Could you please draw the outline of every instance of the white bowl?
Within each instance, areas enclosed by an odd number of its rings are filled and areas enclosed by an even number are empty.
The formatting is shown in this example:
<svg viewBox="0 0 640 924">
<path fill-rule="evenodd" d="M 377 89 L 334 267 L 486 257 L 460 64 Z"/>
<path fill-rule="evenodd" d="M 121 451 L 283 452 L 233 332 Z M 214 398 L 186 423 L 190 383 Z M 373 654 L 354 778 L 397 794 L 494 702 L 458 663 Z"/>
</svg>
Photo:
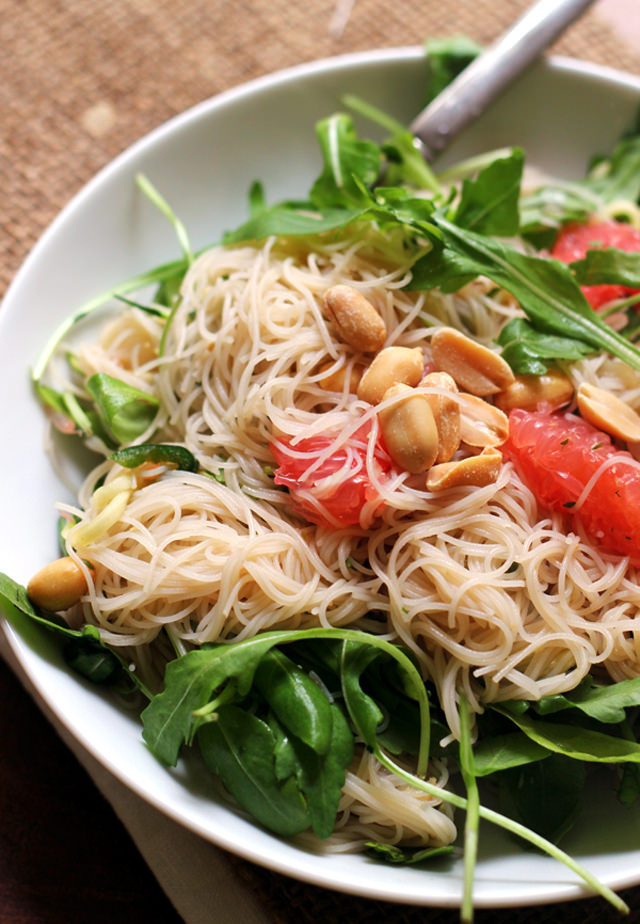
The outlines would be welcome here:
<svg viewBox="0 0 640 924">
<path fill-rule="evenodd" d="M 22 582 L 57 554 L 54 500 L 71 500 L 70 493 L 51 470 L 43 448 L 44 419 L 30 387 L 28 371 L 56 324 L 89 298 L 147 268 L 178 256 L 175 237 L 168 223 L 135 188 L 134 175 L 142 170 L 165 196 L 188 228 L 194 248 L 213 243 L 247 216 L 247 192 L 253 179 L 262 179 L 269 201 L 303 196 L 321 166 L 314 135 L 315 121 L 340 108 L 340 94 L 354 92 L 408 123 L 423 105 L 426 65 L 419 47 L 350 55 L 306 65 L 263 78 L 199 105 L 148 135 L 108 166 L 70 203 L 44 235 L 14 280 L 0 314 L 0 367 L 2 371 L 4 436 L 0 446 L 0 504 L 4 524 L 0 540 L 0 569 Z M 54 638 L 34 627 L 6 630 L 10 645 L 29 678 L 60 720 L 92 755 L 147 801 L 202 836 L 253 861 L 313 883 L 371 897 L 427 905 L 458 905 L 461 891 L 461 865 L 442 862 L 432 869 L 384 867 L 360 856 L 320 856 L 303 851 L 249 823 L 209 795 L 203 772 L 186 762 L 171 772 L 159 765 L 142 744 L 139 724 L 95 688 L 82 683 L 63 666 Z M 537 65 L 454 144 L 446 160 L 513 143 L 524 147 L 531 163 L 560 176 L 581 177 L 591 155 L 607 151 L 634 121 L 640 98 L 640 79 L 574 61 L 555 60 Z M 523 905 L 578 897 L 584 893 L 581 883 L 563 865 L 524 850 L 492 828 L 483 828 L 475 891 L 475 906 Z M 617 888 L 640 882 L 640 854 L 634 834 L 639 814 L 597 799 L 563 846 L 606 883 Z"/>
</svg>

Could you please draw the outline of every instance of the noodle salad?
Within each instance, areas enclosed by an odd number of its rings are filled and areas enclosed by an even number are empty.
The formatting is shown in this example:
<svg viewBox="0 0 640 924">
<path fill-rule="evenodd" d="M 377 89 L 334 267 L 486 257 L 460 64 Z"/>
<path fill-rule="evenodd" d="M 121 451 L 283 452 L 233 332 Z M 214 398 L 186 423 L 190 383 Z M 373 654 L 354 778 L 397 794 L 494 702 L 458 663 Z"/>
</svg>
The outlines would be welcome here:
<svg viewBox="0 0 640 924">
<path fill-rule="evenodd" d="M 138 184 L 174 224 L 183 255 L 78 310 L 52 337 L 32 374 L 51 427 L 80 438 L 97 459 L 74 505 L 59 504 L 61 556 L 23 587 L 1 574 L 1 599 L 64 638 L 66 659 L 83 677 L 109 685 L 140 706 L 146 746 L 170 767 L 188 747 L 197 749 L 223 797 L 271 831 L 316 851 L 367 851 L 383 862 L 426 863 L 451 851 L 458 836 L 456 809 L 464 812 L 462 918 L 470 921 L 478 821 L 486 818 L 561 860 L 622 911 L 625 903 L 556 845 L 578 815 L 583 784 L 594 766 L 609 771 L 611 786 L 626 806 L 640 795 L 637 708 L 640 704 L 640 352 L 634 344 L 640 329 L 640 137 L 631 136 L 594 162 L 586 179 L 571 184 L 528 174 L 520 149 L 495 151 L 437 174 L 422 160 L 405 128 L 357 99 L 346 105 L 384 126 L 389 136 L 382 145 L 359 136 L 346 112 L 330 116 L 316 127 L 324 165 L 305 202 L 267 203 L 259 183 L 251 187 L 251 217 L 219 244 L 194 255 L 184 228 L 147 178 Z M 77 334 L 83 318 L 108 300 L 110 314 L 96 338 Z M 486 806 L 478 785 L 486 777 L 488 800 L 507 807 L 504 814 Z"/>
</svg>

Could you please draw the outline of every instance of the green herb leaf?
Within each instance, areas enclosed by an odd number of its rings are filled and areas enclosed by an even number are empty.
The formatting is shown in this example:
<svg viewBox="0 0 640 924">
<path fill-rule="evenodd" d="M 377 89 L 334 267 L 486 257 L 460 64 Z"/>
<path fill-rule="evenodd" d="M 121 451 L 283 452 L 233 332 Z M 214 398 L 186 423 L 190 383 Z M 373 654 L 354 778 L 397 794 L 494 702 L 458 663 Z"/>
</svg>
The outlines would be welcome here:
<svg viewBox="0 0 640 924">
<path fill-rule="evenodd" d="M 455 214 L 455 223 L 461 227 L 485 234 L 507 237 L 517 234 L 520 222 L 519 208 L 520 190 L 524 160 L 523 150 L 515 148 L 508 157 L 497 159 L 480 171 L 476 178 L 464 180 L 459 204 Z"/>
<path fill-rule="evenodd" d="M 216 719 L 201 726 L 196 737 L 205 762 L 221 779 L 225 786 L 243 808 L 267 828 L 283 836 L 291 836 L 304 830 L 310 825 L 306 803 L 292 776 L 282 783 L 276 774 L 274 757 L 275 737 L 267 724 L 256 716 L 232 704 L 219 707 Z"/>
<path fill-rule="evenodd" d="M 481 738 L 474 748 L 474 764 L 476 776 L 481 777 L 540 760 L 549 756 L 549 750 L 531 739 L 523 733 L 517 732 L 497 734 Z"/>
<path fill-rule="evenodd" d="M 158 398 L 104 373 L 96 373 L 88 379 L 87 388 L 94 399 L 104 424 L 119 444 L 131 443 L 151 426 L 156 416 L 159 406 Z"/>
<path fill-rule="evenodd" d="M 371 187 L 377 182 L 380 172 L 382 158 L 379 148 L 374 142 L 360 139 L 355 131 L 352 119 L 347 115 L 339 113 L 317 123 L 316 132 L 322 153 L 324 165 L 323 171 L 312 187 L 310 198 L 313 204 L 321 211 L 331 208 L 359 207 L 368 205 L 367 199 L 363 197 L 362 187 Z"/>
<path fill-rule="evenodd" d="M 553 843 L 558 843 L 573 825 L 580 812 L 584 782 L 586 777 L 585 765 L 558 754 L 553 754 L 544 760 L 500 773 L 500 797 L 502 810 L 537 832 Z"/>
<path fill-rule="evenodd" d="M 111 455 L 111 459 L 124 467 L 135 468 L 147 462 L 165 464 L 169 465 L 183 471 L 194 472 L 199 471 L 199 464 L 191 452 L 184 447 L 170 444 L 140 444 L 120 449 Z"/>
<path fill-rule="evenodd" d="M 625 720 L 627 708 L 640 705 L 640 678 L 634 678 L 607 685 L 594 683 L 590 677 L 585 682 L 575 689 L 559 696 L 542 698 L 534 707 L 541 715 L 572 708 L 577 709 L 600 723 L 619 724 Z"/>
<path fill-rule="evenodd" d="M 388 863 L 399 865 L 414 865 L 427 863 L 439 857 L 451 855 L 454 850 L 453 846 L 419 848 L 405 848 L 389 844 L 373 842 L 367 842 L 365 846 L 369 854 Z"/>
<path fill-rule="evenodd" d="M 425 45 L 429 70 L 428 90 L 427 103 L 436 98 L 450 82 L 482 52 L 483 47 L 465 36 L 455 36 L 450 38 L 429 40 Z"/>
<path fill-rule="evenodd" d="M 634 252 L 628 252 L 609 247 L 605 248 L 588 250 L 584 258 L 570 264 L 570 268 L 574 273 L 577 280 L 581 285 L 613 284 L 626 286 L 630 288 L 640 288 L 640 253 Z"/>
<path fill-rule="evenodd" d="M 290 739 L 292 748 L 297 757 L 298 763 L 296 778 L 300 789 L 306 797 L 308 810 L 312 828 L 318 837 L 327 839 L 333 831 L 339 803 L 346 776 L 346 770 L 354 759 L 354 736 L 344 715 L 336 704 L 331 704 L 328 717 L 329 742 L 325 753 L 321 754 L 302 743 L 295 736 Z"/>
<path fill-rule="evenodd" d="M 553 334 L 548 334 L 536 329 L 531 323 L 522 318 L 514 318 L 505 325 L 497 339 L 497 343 L 502 346 L 502 357 L 511 367 L 516 374 L 527 374 L 542 375 L 555 360 L 576 361 L 593 352 L 593 348 L 577 340 Z"/>
<path fill-rule="evenodd" d="M 277 650 L 266 651 L 256 671 L 255 678 L 255 685 L 274 712 L 283 726 L 312 750 L 321 755 L 326 754 L 331 741 L 332 731 L 331 708 L 327 697 L 313 680 L 283 653 Z"/>
<path fill-rule="evenodd" d="M 527 715 L 517 715 L 501 706 L 493 705 L 493 709 L 507 717 L 526 735 L 533 741 L 552 752 L 558 753 L 579 761 L 606 763 L 622 763 L 627 762 L 640 763 L 640 745 L 636 742 L 588 728 L 564 723 L 537 720 Z"/>
</svg>

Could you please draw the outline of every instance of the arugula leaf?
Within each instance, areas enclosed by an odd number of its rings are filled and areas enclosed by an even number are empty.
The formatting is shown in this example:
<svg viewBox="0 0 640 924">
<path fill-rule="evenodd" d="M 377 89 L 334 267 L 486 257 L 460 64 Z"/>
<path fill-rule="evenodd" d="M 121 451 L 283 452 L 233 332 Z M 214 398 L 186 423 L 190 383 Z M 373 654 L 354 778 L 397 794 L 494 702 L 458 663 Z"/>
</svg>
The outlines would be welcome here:
<svg viewBox="0 0 640 924">
<path fill-rule="evenodd" d="M 418 848 L 408 848 L 390 844 L 373 842 L 367 842 L 365 846 L 370 855 L 391 864 L 414 865 L 429 862 L 438 857 L 449 856 L 453 853 L 455 848 L 451 846 Z"/>
<path fill-rule="evenodd" d="M 502 346 L 502 357 L 511 367 L 516 374 L 528 374 L 541 375 L 546 372 L 552 360 L 576 361 L 593 352 L 593 349 L 577 340 L 553 334 L 548 334 L 538 330 L 524 318 L 514 318 L 503 327 L 497 339 L 497 343 Z"/>
<path fill-rule="evenodd" d="M 255 673 L 255 685 L 269 704 L 282 725 L 312 750 L 321 755 L 326 754 L 330 746 L 332 734 L 331 708 L 327 696 L 310 677 L 293 663 L 288 657 L 278 650 L 269 650 L 262 659 Z"/>
<path fill-rule="evenodd" d="M 157 463 L 164 463 L 183 471 L 194 472 L 199 471 L 199 464 L 191 452 L 184 447 L 171 444 L 140 444 L 119 449 L 109 457 L 117 463 L 128 468 L 135 468 L 146 462 Z"/>
<path fill-rule="evenodd" d="M 521 180 L 524 161 L 524 152 L 516 147 L 508 157 L 498 158 L 481 170 L 473 180 L 468 178 L 463 181 L 460 199 L 454 218 L 455 223 L 461 227 L 485 234 L 507 237 L 516 235 L 520 225 L 519 205 Z"/>
<path fill-rule="evenodd" d="M 87 388 L 94 399 L 104 424 L 119 444 L 128 444 L 137 438 L 151 426 L 158 412 L 159 402 L 157 398 L 105 373 L 96 373 L 87 380 Z"/>
<path fill-rule="evenodd" d="M 444 245 L 434 247 L 414 264 L 412 281 L 407 288 L 414 290 L 440 286 L 446 291 L 455 291 L 462 281 L 485 275 L 514 296 L 535 328 L 543 332 L 571 337 L 598 350 L 605 350 L 640 370 L 640 351 L 608 326 L 593 310 L 586 300 L 569 268 L 556 260 L 539 258 L 523 254 L 503 242 L 458 227 L 438 213 L 434 218 L 444 236 Z"/>
<path fill-rule="evenodd" d="M 564 723 L 537 720 L 527 715 L 517 715 L 501 706 L 495 704 L 491 707 L 501 714 L 508 717 L 519 729 L 533 741 L 552 752 L 564 755 L 578 761 L 605 763 L 622 763 L 627 762 L 640 763 L 640 744 L 636 742 L 588 728 Z"/>
<path fill-rule="evenodd" d="M 365 196 L 363 199 L 363 188 L 371 187 L 376 183 L 380 174 L 381 160 L 380 149 L 374 142 L 360 139 L 355 131 L 352 120 L 349 116 L 339 113 L 317 123 L 316 132 L 323 156 L 324 167 L 322 173 L 312 186 L 310 197 L 312 203 L 321 211 L 330 208 L 360 207 L 369 204 Z"/>
<path fill-rule="evenodd" d="M 502 810 L 554 843 L 558 843 L 573 825 L 580 812 L 586 772 L 585 765 L 559 754 L 553 754 L 544 760 L 514 769 L 503 771 L 500 775 L 500 802 Z"/>
<path fill-rule="evenodd" d="M 482 46 L 466 36 L 454 36 L 449 38 L 428 40 L 425 44 L 429 71 L 427 102 L 433 101 L 454 78 L 483 51 Z"/>
<path fill-rule="evenodd" d="M 426 770 L 429 736 L 429 703 L 423 681 L 412 662 L 402 649 L 382 639 L 355 630 L 318 628 L 320 629 L 286 630 L 268 632 L 243 641 L 191 651 L 168 663 L 165 676 L 165 689 L 154 697 L 142 714 L 144 740 L 154 755 L 168 765 L 175 765 L 182 744 L 191 740 L 203 717 L 210 708 L 215 692 L 228 681 L 233 681 L 229 697 L 239 701 L 247 695 L 253 684 L 255 672 L 264 655 L 277 645 L 320 639 L 346 641 L 378 650 L 397 661 L 405 676 L 407 692 L 419 703 L 423 741 L 420 748 L 418 763 L 421 773 Z M 355 698 L 357 715 L 361 711 Z"/>
<path fill-rule="evenodd" d="M 16 613 L 64 638 L 65 644 L 62 650 L 63 657 L 72 669 L 87 679 L 98 684 L 109 684 L 119 680 L 126 676 L 146 695 L 151 696 L 145 686 L 129 668 L 129 663 L 101 640 L 99 630 L 94 625 L 86 625 L 79 629 L 73 629 L 57 617 L 51 614 L 46 615 L 32 604 L 24 587 L 4 573 L 0 573 L 0 605 L 8 619 L 15 618 Z"/>
<path fill-rule="evenodd" d="M 640 253 L 623 251 L 615 248 L 592 249 L 587 251 L 585 257 L 570 264 L 570 268 L 574 273 L 577 281 L 582 285 L 617 284 L 633 288 L 640 288 Z"/>
<path fill-rule="evenodd" d="M 547 183 L 530 193 L 523 196 L 521 202 L 521 232 L 525 238 L 541 246 L 551 246 L 561 225 L 573 221 L 583 223 L 605 206 L 618 201 L 636 203 L 640 197 L 640 136 L 635 135 L 622 140 L 608 157 L 600 157 L 595 160 L 587 178 L 574 182 Z"/>
<path fill-rule="evenodd" d="M 634 134 L 623 139 L 618 143 L 609 157 L 601 157 L 596 159 L 585 182 L 586 186 L 601 198 L 601 202 L 608 203 L 620 200 L 631 202 L 637 202 L 640 197 L 640 135 Z"/>
<path fill-rule="evenodd" d="M 373 747 L 376 742 L 378 728 L 384 719 L 384 715 L 371 696 L 367 695 L 364 691 L 361 684 L 363 671 L 380 655 L 376 649 L 361 643 L 344 642 L 342 647 L 341 662 L 341 673 L 342 691 L 347 708 L 360 736 L 369 747 Z"/>
<path fill-rule="evenodd" d="M 310 825 L 306 803 L 292 776 L 281 782 L 276 773 L 274 760 L 275 736 L 267 724 L 259 718 L 233 704 L 220 706 L 215 720 L 202 725 L 198 731 L 198 742 L 205 762 L 221 779 L 225 786 L 238 802 L 268 829 L 284 836 L 291 836 L 304 830 Z"/>
<path fill-rule="evenodd" d="M 346 776 L 346 770 L 354 759 L 354 737 L 348 722 L 338 706 L 334 703 L 329 706 L 329 739 L 326 752 L 322 755 L 308 747 L 294 736 L 290 740 L 298 761 L 296 777 L 300 789 L 306 798 L 311 826 L 318 837 L 327 839 L 333 831 L 339 803 Z"/>
<path fill-rule="evenodd" d="M 533 708 L 542 715 L 574 708 L 603 724 L 619 724 L 625 720 L 627 708 L 640 705 L 640 678 L 634 678 L 607 685 L 597 684 L 590 677 L 578 687 L 567 693 L 541 699 Z"/>
<path fill-rule="evenodd" d="M 525 733 L 515 732 L 496 734 L 480 739 L 474 748 L 474 765 L 476 776 L 481 777 L 544 759 L 549 756 L 550 752 L 546 747 L 532 740 Z"/>
<path fill-rule="evenodd" d="M 441 194 L 442 190 L 439 180 L 416 146 L 413 134 L 402 124 L 378 108 L 353 95 L 345 95 L 341 100 L 348 108 L 387 130 L 390 134 L 382 144 L 380 149 L 386 160 L 384 171 L 385 183 L 390 186 L 399 186 L 406 184 L 411 187 L 428 190 L 437 195 Z"/>
</svg>

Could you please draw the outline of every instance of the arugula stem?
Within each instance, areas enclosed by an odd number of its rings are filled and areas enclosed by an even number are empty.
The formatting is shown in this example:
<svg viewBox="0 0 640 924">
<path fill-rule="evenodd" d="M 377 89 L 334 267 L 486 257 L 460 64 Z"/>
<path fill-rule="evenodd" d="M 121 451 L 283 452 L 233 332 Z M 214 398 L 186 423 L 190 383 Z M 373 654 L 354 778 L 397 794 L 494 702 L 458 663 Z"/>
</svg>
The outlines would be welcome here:
<svg viewBox="0 0 640 924">
<path fill-rule="evenodd" d="M 473 919 L 473 886 L 474 874 L 477 858 L 480 802 L 474 763 L 471 735 L 471 725 L 469 705 L 466 697 L 463 693 L 460 698 L 460 709 L 461 733 L 459 750 L 461 772 L 467 792 L 467 807 L 465 820 L 464 841 L 464 882 L 463 897 L 461 909 L 461 921 L 470 924 Z"/>
<path fill-rule="evenodd" d="M 150 201 L 154 205 L 167 217 L 173 227 L 185 258 L 190 265 L 193 261 L 194 257 L 186 230 L 183 224 L 173 211 L 167 202 L 144 174 L 137 174 L 136 179 L 137 185 Z"/>
<path fill-rule="evenodd" d="M 495 811 L 479 805 L 478 810 L 479 817 L 491 822 L 530 843 L 553 858 L 563 863 L 583 880 L 587 886 L 606 900 L 621 913 L 628 914 L 630 909 L 623 899 L 565 852 L 548 840 L 525 826 Z M 444 802 L 465 810 L 468 810 L 468 800 L 428 782 L 403 769 L 387 756 L 377 745 L 373 753 L 381 764 L 406 782 Z"/>
<path fill-rule="evenodd" d="M 187 259 L 182 259 L 159 266 L 153 270 L 142 274 L 112 288 L 98 296 L 88 301 L 64 320 L 55 330 L 47 342 L 33 368 L 31 373 L 32 381 L 38 383 L 42 377 L 47 366 L 60 342 L 77 323 L 104 305 L 110 298 L 140 289 L 150 284 L 161 282 L 174 276 L 180 271 L 187 271 Z"/>
</svg>

